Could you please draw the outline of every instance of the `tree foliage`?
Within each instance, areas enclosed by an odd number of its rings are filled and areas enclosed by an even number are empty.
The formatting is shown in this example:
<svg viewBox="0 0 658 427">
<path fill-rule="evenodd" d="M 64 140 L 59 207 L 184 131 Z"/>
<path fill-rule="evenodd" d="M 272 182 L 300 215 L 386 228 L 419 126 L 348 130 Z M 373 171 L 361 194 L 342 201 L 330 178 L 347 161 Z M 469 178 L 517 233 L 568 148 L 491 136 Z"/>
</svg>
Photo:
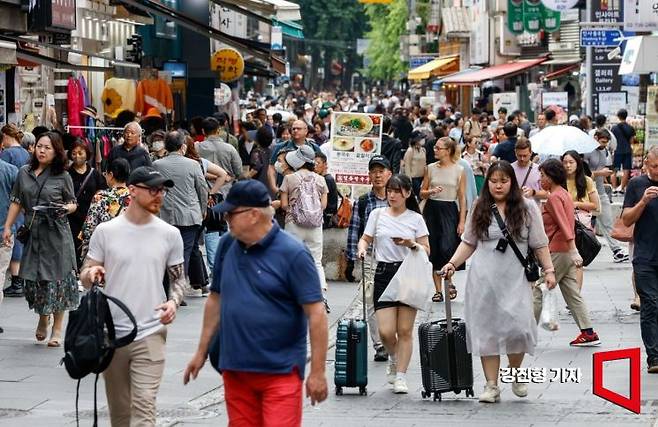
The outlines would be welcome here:
<svg viewBox="0 0 658 427">
<path fill-rule="evenodd" d="M 371 29 L 367 34 L 370 44 L 366 53 L 369 63 L 366 72 L 370 78 L 382 80 L 397 80 L 406 71 L 407 65 L 400 59 L 400 38 L 404 33 L 408 15 L 407 4 L 406 0 L 393 0 L 389 5 L 372 4 L 366 5 L 366 12 Z"/>
</svg>

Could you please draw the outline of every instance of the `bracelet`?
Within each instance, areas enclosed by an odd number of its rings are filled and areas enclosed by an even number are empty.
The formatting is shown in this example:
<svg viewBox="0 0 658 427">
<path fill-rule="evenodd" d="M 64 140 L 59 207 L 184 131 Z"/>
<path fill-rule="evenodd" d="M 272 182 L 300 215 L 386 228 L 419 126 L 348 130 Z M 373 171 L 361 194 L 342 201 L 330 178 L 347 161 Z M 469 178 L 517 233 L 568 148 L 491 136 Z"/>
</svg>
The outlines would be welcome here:
<svg viewBox="0 0 658 427">
<path fill-rule="evenodd" d="M 448 261 L 447 264 L 449 264 L 454 268 L 452 269 L 456 270 L 456 266 L 452 261 Z"/>
<path fill-rule="evenodd" d="M 543 271 L 545 274 L 552 273 L 554 274 L 555 273 L 555 269 L 553 268 L 551 269 L 544 269 Z"/>
</svg>

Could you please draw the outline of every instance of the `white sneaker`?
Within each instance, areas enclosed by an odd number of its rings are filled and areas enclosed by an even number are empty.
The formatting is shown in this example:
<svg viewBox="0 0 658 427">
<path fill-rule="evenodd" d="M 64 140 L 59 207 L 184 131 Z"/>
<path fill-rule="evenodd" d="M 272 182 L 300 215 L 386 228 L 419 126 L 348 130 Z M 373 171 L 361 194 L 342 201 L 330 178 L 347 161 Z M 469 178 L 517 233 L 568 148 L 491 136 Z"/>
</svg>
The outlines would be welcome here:
<svg viewBox="0 0 658 427">
<path fill-rule="evenodd" d="M 527 397 L 528 393 L 528 388 L 527 384 L 523 383 L 519 383 L 515 381 L 515 382 L 512 383 L 512 391 L 516 396 L 521 398 L 526 397 Z"/>
<path fill-rule="evenodd" d="M 486 384 L 483 393 L 479 397 L 479 402 L 488 403 L 497 403 L 500 399 L 500 390 L 498 386 Z"/>
<path fill-rule="evenodd" d="M 389 361 L 386 371 L 388 383 L 390 384 L 394 384 L 396 379 L 397 369 L 396 364 Z"/>
<path fill-rule="evenodd" d="M 408 392 L 408 387 L 405 380 L 404 379 L 396 378 L 394 382 L 393 388 L 393 392 L 396 394 L 407 394 Z"/>
</svg>

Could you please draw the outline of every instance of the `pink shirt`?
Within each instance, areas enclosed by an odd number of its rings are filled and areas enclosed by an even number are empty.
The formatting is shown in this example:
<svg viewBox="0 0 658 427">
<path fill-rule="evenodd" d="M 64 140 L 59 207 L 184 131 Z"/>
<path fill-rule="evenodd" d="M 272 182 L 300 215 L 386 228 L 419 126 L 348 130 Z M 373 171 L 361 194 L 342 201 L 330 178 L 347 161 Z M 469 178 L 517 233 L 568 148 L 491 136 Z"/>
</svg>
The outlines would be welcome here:
<svg viewBox="0 0 658 427">
<path fill-rule="evenodd" d="M 529 167 L 531 167 L 531 169 L 525 184 L 526 187 L 533 189 L 536 191 L 541 191 L 541 186 L 540 181 L 541 177 L 538 165 L 531 162 L 529 166 L 527 167 L 522 168 L 518 165 L 518 161 L 514 161 L 511 165 L 514 170 L 518 184 L 520 187 L 524 186 L 523 182 L 528 172 Z"/>
<path fill-rule="evenodd" d="M 542 214 L 546 234 L 549 238 L 549 249 L 551 253 L 562 252 L 569 252 L 570 249 L 568 241 L 575 239 L 575 221 L 574 206 L 570 194 L 564 188 L 559 189 L 550 194 L 544 206 Z"/>
</svg>

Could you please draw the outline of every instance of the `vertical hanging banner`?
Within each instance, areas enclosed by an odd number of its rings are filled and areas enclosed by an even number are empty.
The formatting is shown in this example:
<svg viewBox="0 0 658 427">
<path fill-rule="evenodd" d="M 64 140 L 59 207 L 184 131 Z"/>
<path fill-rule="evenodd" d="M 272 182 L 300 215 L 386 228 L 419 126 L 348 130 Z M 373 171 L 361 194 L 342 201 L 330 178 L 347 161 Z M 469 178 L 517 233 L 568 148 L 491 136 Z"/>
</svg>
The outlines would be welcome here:
<svg viewBox="0 0 658 427">
<path fill-rule="evenodd" d="M 561 12 L 553 10 L 543 5 L 541 6 L 542 12 L 541 25 L 542 29 L 548 33 L 552 33 L 558 31 L 560 27 L 561 21 Z"/>
<path fill-rule="evenodd" d="M 531 33 L 535 33 L 539 32 L 541 28 L 542 14 L 542 9 L 541 0 L 525 0 L 523 4 L 523 27 L 525 31 Z"/>
<path fill-rule="evenodd" d="M 658 31 L 658 0 L 624 0 L 624 11 L 623 15 L 624 19 L 624 31 Z"/>
<path fill-rule="evenodd" d="M 524 30 L 523 25 L 523 4 L 524 0 L 508 0 L 508 9 L 507 11 L 508 19 L 507 23 L 509 31 L 514 34 L 522 34 Z"/>
</svg>

